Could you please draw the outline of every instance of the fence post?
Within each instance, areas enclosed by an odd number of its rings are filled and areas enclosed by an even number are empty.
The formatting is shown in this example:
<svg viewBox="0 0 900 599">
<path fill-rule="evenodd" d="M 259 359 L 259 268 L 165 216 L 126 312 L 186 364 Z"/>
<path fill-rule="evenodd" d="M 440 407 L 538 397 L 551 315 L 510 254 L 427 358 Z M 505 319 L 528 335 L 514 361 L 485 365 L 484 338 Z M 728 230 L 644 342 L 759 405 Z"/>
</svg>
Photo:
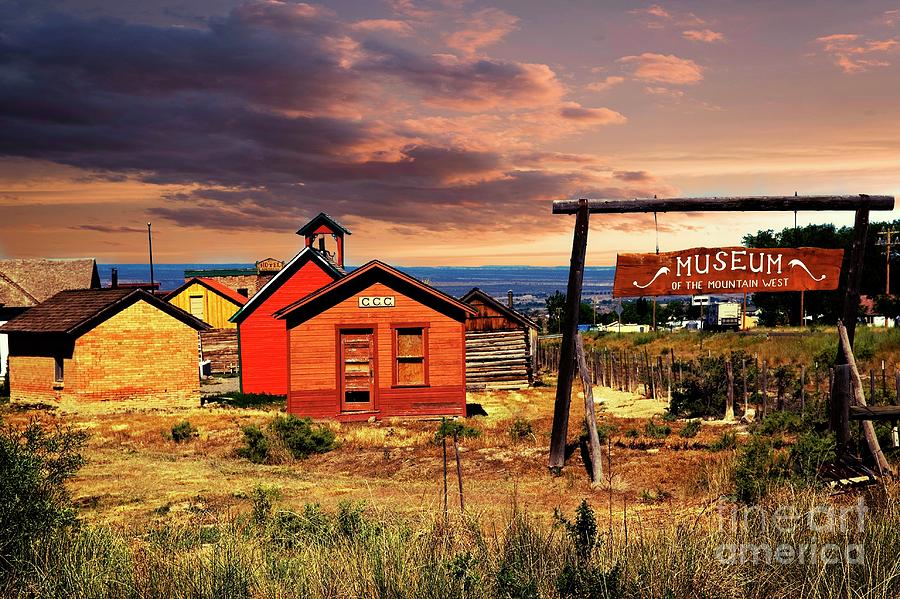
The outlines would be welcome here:
<svg viewBox="0 0 900 599">
<path fill-rule="evenodd" d="M 831 429 L 836 435 L 838 454 L 840 456 L 846 454 L 850 437 L 849 410 L 851 398 L 851 391 L 850 387 L 851 381 L 849 363 L 834 366 L 834 375 L 831 396 Z"/>
<path fill-rule="evenodd" d="M 725 421 L 734 421 L 734 380 L 732 363 L 730 358 L 728 358 L 725 363 L 727 384 L 726 408 L 725 415 Z"/>
<path fill-rule="evenodd" d="M 800 391 L 801 409 L 801 414 L 805 412 L 805 397 L 806 375 L 806 366 L 801 364 L 801 370 L 800 381 L 801 387 Z"/>
</svg>

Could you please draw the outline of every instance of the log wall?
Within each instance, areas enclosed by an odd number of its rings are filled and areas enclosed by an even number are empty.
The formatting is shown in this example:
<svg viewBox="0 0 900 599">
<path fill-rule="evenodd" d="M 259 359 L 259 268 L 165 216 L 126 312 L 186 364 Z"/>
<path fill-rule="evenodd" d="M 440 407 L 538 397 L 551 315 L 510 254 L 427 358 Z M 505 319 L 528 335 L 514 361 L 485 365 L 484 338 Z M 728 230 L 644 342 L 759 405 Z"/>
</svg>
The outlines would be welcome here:
<svg viewBox="0 0 900 599">
<path fill-rule="evenodd" d="M 200 332 L 202 359 L 210 360 L 213 373 L 224 373 L 237 372 L 239 365 L 237 330 L 233 328 L 229 329 L 212 329 Z"/>
<path fill-rule="evenodd" d="M 532 368 L 527 333 L 524 329 L 513 330 L 485 332 L 466 331 L 466 381 L 468 389 L 519 389 L 527 387 L 532 376 Z"/>
</svg>

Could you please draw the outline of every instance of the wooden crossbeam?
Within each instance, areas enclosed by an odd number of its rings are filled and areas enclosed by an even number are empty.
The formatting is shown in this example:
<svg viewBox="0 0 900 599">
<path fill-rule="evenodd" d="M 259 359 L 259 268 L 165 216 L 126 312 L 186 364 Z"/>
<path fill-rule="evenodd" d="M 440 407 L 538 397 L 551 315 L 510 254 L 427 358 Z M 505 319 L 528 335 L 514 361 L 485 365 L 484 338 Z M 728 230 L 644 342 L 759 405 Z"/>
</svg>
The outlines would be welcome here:
<svg viewBox="0 0 900 599">
<path fill-rule="evenodd" d="M 603 213 L 610 214 L 662 212 L 704 212 L 741 211 L 852 211 L 863 209 L 874 210 L 894 210 L 894 196 L 858 194 L 859 195 L 782 196 L 704 197 L 612 199 L 558 200 L 553 202 L 553 214 L 575 214 L 586 200 L 590 213 L 595 214 Z"/>
<path fill-rule="evenodd" d="M 900 420 L 900 406 L 857 406 L 849 406 L 849 420 Z"/>
</svg>

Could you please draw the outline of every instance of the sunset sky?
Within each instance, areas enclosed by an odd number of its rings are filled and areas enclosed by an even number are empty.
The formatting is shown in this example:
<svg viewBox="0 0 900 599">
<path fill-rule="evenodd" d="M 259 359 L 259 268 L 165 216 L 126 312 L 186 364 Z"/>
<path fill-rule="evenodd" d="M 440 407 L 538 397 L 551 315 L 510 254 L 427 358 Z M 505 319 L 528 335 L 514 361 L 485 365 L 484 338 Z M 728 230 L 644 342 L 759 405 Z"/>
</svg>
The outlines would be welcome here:
<svg viewBox="0 0 900 599">
<path fill-rule="evenodd" d="M 265 257 L 288 258 L 300 248 L 295 229 L 323 209 L 354 231 L 347 243 L 351 265 L 377 258 L 399 265 L 566 264 L 570 250 L 572 217 L 551 215 L 551 200 L 584 197 L 626 198 L 643 196 L 856 193 L 900 195 L 900 1 L 740 1 L 639 3 L 613 1 L 496 1 L 343 0 L 324 3 L 212 0 L 6 0 L 0 4 L 0 257 L 95 257 L 102 262 L 142 262 L 146 255 L 146 222 L 152 221 L 157 262 L 251 262 Z M 793 214 L 659 215 L 660 250 L 738 243 L 744 233 L 793 225 Z M 654 251 L 653 216 L 595 216 L 587 258 L 592 265 L 613 264 L 617 251 Z M 847 215 L 799 214 L 799 222 L 850 222 Z M 875 213 L 872 220 L 897 219 L 895 213 Z"/>
</svg>

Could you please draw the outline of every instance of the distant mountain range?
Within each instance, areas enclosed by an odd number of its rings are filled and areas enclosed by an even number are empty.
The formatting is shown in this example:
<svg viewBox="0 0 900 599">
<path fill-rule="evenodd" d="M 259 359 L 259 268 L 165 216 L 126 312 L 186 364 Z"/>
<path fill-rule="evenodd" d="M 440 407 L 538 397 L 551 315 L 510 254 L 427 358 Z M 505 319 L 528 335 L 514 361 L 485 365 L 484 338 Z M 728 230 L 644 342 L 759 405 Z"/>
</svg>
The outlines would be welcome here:
<svg viewBox="0 0 900 599">
<path fill-rule="evenodd" d="M 425 267 L 400 267 L 401 270 L 432 285 L 448 294 L 460 297 L 473 287 L 478 287 L 496 297 L 504 296 L 510 289 L 516 296 L 533 295 L 538 298 L 553 294 L 557 290 L 565 293 L 568 276 L 568 266 L 540 267 L 531 266 Z M 184 280 L 184 270 L 255 268 L 253 264 L 192 264 L 154 264 L 154 278 L 164 290 L 176 289 Z M 611 291 L 615 268 L 611 266 L 587 266 L 584 277 L 584 296 L 608 295 Z M 145 264 L 103 264 L 98 266 L 104 286 L 109 285 L 112 268 L 118 268 L 119 282 L 149 282 L 149 266 Z"/>
</svg>

